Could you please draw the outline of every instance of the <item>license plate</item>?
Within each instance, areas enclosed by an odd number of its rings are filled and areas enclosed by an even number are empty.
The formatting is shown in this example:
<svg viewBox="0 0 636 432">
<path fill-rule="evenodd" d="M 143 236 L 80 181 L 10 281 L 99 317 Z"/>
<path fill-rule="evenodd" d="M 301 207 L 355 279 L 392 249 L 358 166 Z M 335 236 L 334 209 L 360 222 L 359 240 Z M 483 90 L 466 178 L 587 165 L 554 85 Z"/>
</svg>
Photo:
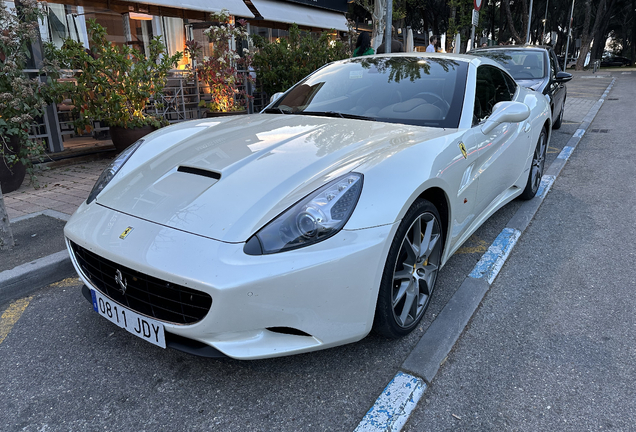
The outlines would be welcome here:
<svg viewBox="0 0 636 432">
<path fill-rule="evenodd" d="M 166 348 L 164 328 L 163 324 L 156 320 L 141 315 L 114 302 L 97 291 L 91 289 L 92 300 L 94 310 L 107 319 L 118 326 L 139 337 L 155 345 Z"/>
</svg>

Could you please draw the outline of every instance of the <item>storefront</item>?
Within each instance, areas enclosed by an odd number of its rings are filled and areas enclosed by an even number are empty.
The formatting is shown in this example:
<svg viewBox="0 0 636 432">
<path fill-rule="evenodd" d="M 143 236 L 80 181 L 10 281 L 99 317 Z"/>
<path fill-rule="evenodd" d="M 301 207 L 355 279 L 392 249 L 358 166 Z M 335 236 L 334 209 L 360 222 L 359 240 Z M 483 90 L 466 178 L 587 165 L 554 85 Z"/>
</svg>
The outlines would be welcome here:
<svg viewBox="0 0 636 432">
<path fill-rule="evenodd" d="M 348 30 L 345 14 L 348 8 L 347 0 L 245 0 L 254 6 L 250 9 L 256 13 L 256 18 L 249 20 L 251 34 L 257 34 L 271 41 L 287 36 L 287 30 L 291 24 L 297 24 L 301 29 L 316 32 L 334 30 L 343 32 Z"/>
<path fill-rule="evenodd" d="M 47 3 L 47 16 L 40 27 L 42 40 L 60 46 L 65 38 L 69 38 L 82 42 L 86 47 L 88 37 L 86 29 L 87 19 L 93 19 L 107 29 L 108 39 L 117 44 L 132 44 L 142 51 L 146 51 L 150 40 L 157 35 L 161 37 L 170 55 L 184 50 L 186 38 L 195 38 L 201 42 L 205 39 L 201 30 L 209 26 L 209 14 L 227 8 L 234 17 L 249 19 L 255 16 L 242 0 L 190 0 L 184 3 L 167 0 L 154 0 L 142 3 L 122 1 L 94 1 L 80 2 L 81 6 L 56 0 L 56 3 Z"/>
<path fill-rule="evenodd" d="M 189 0 L 185 1 L 165 0 L 152 0 L 141 2 L 117 0 L 54 0 L 46 4 L 46 17 L 40 24 L 41 40 L 60 47 L 65 39 L 69 38 L 81 42 L 89 49 L 87 26 L 87 21 L 92 18 L 106 29 L 109 40 L 116 44 L 131 44 L 146 54 L 152 37 L 161 36 L 169 55 L 184 50 L 186 40 L 197 40 L 203 48 L 203 56 L 209 56 L 212 47 L 203 31 L 216 23 L 210 22 L 210 13 L 218 13 L 225 9 L 229 11 L 232 20 L 246 19 L 250 33 L 261 35 L 271 41 L 287 36 L 289 26 L 295 23 L 303 30 L 317 33 L 330 30 L 347 31 L 347 22 L 345 15 L 348 0 Z M 62 151 L 71 137 L 76 136 L 67 112 L 51 114 L 60 118 L 56 125 L 48 121 L 40 126 L 35 136 L 39 138 L 45 137 L 52 153 Z M 173 122 L 196 118 L 197 114 L 196 103 L 186 100 L 185 95 L 193 92 L 183 88 L 183 79 L 168 84 L 178 86 L 168 91 L 171 108 L 169 121 Z M 184 58 L 178 66 L 184 77 L 188 59 Z M 179 78 L 179 71 L 175 71 L 175 76 Z"/>
<path fill-rule="evenodd" d="M 186 38 L 191 38 L 201 42 L 206 41 L 202 31 L 210 26 L 209 13 L 227 9 L 234 19 L 247 19 L 251 34 L 258 34 L 272 40 L 285 36 L 290 25 L 295 23 L 304 30 L 319 32 L 334 29 L 338 31 L 347 31 L 347 22 L 345 15 L 347 8 L 347 0 L 189 0 L 185 2 L 178 2 L 174 0 L 151 0 L 143 3 L 124 1 L 77 1 L 56 0 L 47 4 L 47 16 L 40 27 L 42 40 L 60 46 L 65 38 L 71 38 L 87 45 L 87 36 L 86 23 L 87 19 L 94 19 L 107 29 L 109 39 L 116 44 L 133 44 L 144 52 L 153 36 L 161 36 L 170 54 L 184 49 Z"/>
</svg>

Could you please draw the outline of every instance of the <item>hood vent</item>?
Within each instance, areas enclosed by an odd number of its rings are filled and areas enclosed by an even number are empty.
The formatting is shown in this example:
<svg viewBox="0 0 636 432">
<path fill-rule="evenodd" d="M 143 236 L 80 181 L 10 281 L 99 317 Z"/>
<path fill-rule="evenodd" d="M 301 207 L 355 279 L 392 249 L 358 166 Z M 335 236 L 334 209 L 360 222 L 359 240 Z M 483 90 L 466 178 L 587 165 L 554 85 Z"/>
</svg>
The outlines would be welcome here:
<svg viewBox="0 0 636 432">
<path fill-rule="evenodd" d="M 193 167 L 179 166 L 177 170 L 178 172 L 182 172 L 197 175 L 215 179 L 220 181 L 221 174 L 217 172 L 202 169 Z"/>
</svg>

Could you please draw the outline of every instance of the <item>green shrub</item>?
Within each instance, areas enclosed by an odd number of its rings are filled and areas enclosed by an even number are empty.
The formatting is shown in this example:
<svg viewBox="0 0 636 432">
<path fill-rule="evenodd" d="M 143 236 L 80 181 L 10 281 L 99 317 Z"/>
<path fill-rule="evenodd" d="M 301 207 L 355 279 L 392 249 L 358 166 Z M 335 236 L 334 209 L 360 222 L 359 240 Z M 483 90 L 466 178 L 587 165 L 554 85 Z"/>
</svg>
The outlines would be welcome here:
<svg viewBox="0 0 636 432">
<path fill-rule="evenodd" d="M 91 120 L 101 120 L 112 126 L 127 128 L 142 127 L 148 125 L 159 127 L 165 122 L 161 118 L 148 114 L 144 111 L 150 99 L 160 100 L 161 93 L 167 81 L 167 74 L 181 59 L 183 53 L 177 53 L 172 56 L 165 55 L 165 48 L 159 36 L 150 40 L 148 57 L 137 49 L 127 45 L 119 46 L 107 40 L 106 29 L 94 20 L 88 19 L 88 28 L 90 49 L 71 39 L 67 39 L 60 51 L 50 53 L 68 68 L 81 70 L 75 78 L 75 82 L 67 83 L 62 88 L 62 93 L 72 101 L 74 112 L 81 115 L 74 125 L 80 129 L 91 124 Z"/>
<path fill-rule="evenodd" d="M 330 41 L 328 33 L 324 32 L 316 39 L 309 33 L 302 34 L 297 25 L 291 25 L 288 39 L 281 39 L 272 43 L 259 36 L 252 36 L 258 50 L 254 57 L 252 64 L 257 74 L 257 79 L 263 90 L 269 95 L 286 90 L 312 72 L 330 62 L 350 57 L 345 44 L 339 41 Z"/>
</svg>

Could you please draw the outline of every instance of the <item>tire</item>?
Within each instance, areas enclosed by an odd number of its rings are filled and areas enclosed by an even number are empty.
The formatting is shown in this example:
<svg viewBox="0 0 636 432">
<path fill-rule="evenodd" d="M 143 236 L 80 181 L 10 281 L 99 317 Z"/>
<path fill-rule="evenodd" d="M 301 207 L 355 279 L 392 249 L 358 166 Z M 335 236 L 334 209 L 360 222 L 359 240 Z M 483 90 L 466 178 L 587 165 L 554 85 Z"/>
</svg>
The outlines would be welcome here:
<svg viewBox="0 0 636 432">
<path fill-rule="evenodd" d="M 540 184 L 544 169 L 547 146 L 547 132 L 544 126 L 541 132 L 534 153 L 526 186 L 523 192 L 520 196 L 521 199 L 526 200 L 532 199 L 536 194 Z"/>
<path fill-rule="evenodd" d="M 559 116 L 555 122 L 553 124 L 552 129 L 554 130 L 559 129 L 562 125 L 564 111 L 565 101 L 565 97 L 564 100 L 562 104 Z"/>
<path fill-rule="evenodd" d="M 395 338 L 407 335 L 418 325 L 430 302 L 440 265 L 444 239 L 439 213 L 433 204 L 423 199 L 418 199 L 409 210 L 400 224 L 390 247 L 381 282 L 373 327 L 375 332 L 386 337 Z M 424 251 L 422 245 L 428 245 Z"/>
</svg>

